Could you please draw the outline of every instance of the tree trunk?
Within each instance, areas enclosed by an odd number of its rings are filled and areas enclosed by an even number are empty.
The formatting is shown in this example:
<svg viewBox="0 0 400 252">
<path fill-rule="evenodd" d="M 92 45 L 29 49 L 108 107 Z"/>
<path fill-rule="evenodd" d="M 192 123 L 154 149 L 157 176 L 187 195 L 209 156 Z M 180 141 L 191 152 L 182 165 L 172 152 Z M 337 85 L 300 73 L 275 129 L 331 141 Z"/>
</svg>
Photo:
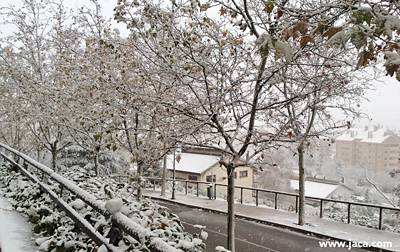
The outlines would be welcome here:
<svg viewBox="0 0 400 252">
<path fill-rule="evenodd" d="M 163 159 L 163 164 L 162 179 L 161 196 L 165 196 L 165 192 L 166 180 L 167 162 L 167 155 L 165 155 Z"/>
<path fill-rule="evenodd" d="M 96 152 L 94 154 L 94 164 L 95 176 L 98 177 L 99 175 L 99 154 L 100 153 Z"/>
<path fill-rule="evenodd" d="M 140 201 L 142 196 L 142 183 L 141 179 L 142 179 L 143 168 L 143 164 L 140 160 L 140 162 L 138 162 L 137 175 L 138 176 L 137 179 L 138 186 L 137 189 L 137 201 Z"/>
<path fill-rule="evenodd" d="M 55 144 L 51 146 L 52 162 L 52 169 L 56 172 L 58 172 L 57 161 L 57 153 L 58 153 L 57 149 L 57 145 Z"/>
<path fill-rule="evenodd" d="M 298 157 L 299 177 L 299 210 L 298 221 L 298 225 L 304 225 L 305 223 L 305 175 L 304 162 L 303 145 L 299 145 L 301 146 L 298 146 Z"/>
<path fill-rule="evenodd" d="M 235 201 L 234 188 L 235 185 L 234 180 L 234 168 L 230 167 L 227 168 L 228 178 L 227 196 L 228 212 L 227 220 L 228 236 L 228 250 L 235 252 L 235 231 L 234 214 L 235 216 L 234 207 L 234 199 Z"/>
</svg>

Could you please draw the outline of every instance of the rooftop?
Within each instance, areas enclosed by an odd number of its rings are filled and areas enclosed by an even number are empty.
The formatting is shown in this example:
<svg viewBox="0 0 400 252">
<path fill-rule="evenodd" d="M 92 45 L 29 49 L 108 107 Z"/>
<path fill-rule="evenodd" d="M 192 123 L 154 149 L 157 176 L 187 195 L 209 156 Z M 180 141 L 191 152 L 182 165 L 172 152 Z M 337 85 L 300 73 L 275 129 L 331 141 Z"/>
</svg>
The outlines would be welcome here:
<svg viewBox="0 0 400 252">
<path fill-rule="evenodd" d="M 378 128 L 376 127 L 372 129 L 368 129 L 368 127 L 364 127 L 366 128 L 351 128 L 349 129 L 337 138 L 336 140 L 341 141 L 349 141 L 360 140 L 360 142 L 375 143 L 382 143 L 391 137 L 395 137 L 398 140 L 400 140 L 398 136 L 397 136 L 391 131 L 387 129 L 382 128 Z"/>
<path fill-rule="evenodd" d="M 220 157 L 213 155 L 209 155 L 190 153 L 184 153 L 179 154 L 181 158 L 179 162 L 175 161 L 175 170 L 181 172 L 196 174 L 201 174 L 218 164 Z M 167 169 L 172 171 L 173 167 L 173 155 L 168 155 L 167 162 Z"/>
<path fill-rule="evenodd" d="M 343 185 L 339 183 L 332 183 L 330 182 L 326 183 L 306 180 L 305 183 L 305 196 L 307 197 L 328 198 L 330 194 L 338 188 L 345 185 Z M 299 181 L 297 180 L 290 180 L 291 187 L 295 190 L 299 190 Z"/>
</svg>

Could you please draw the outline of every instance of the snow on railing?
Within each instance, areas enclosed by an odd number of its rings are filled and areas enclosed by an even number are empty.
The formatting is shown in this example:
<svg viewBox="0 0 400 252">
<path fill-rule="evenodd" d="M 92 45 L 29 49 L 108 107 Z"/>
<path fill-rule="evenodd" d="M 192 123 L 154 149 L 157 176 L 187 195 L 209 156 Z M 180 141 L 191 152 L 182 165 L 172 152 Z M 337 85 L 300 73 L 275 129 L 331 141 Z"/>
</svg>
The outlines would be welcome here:
<svg viewBox="0 0 400 252">
<path fill-rule="evenodd" d="M 119 251 L 116 247 L 108 243 L 107 239 L 102 236 L 94 227 L 62 199 L 44 183 L 40 182 L 38 178 L 32 174 L 26 169 L 28 164 L 42 172 L 43 176 L 47 175 L 55 181 L 59 183 L 62 187 L 74 194 L 100 214 L 107 218 L 111 218 L 113 224 L 124 231 L 135 239 L 140 240 L 140 237 L 148 236 L 148 230 L 144 230 L 140 225 L 121 213 L 119 212 L 112 214 L 108 212 L 104 202 L 96 199 L 93 195 L 87 192 L 68 179 L 64 178 L 46 166 L 38 162 L 26 155 L 0 142 L 0 146 L 20 159 L 17 163 L 10 157 L 4 153 L 0 152 L 0 155 L 17 168 L 32 181 L 40 186 L 52 199 L 98 246 L 102 246 L 104 244 L 109 251 Z M 161 239 L 155 239 L 158 237 L 153 237 L 154 241 L 151 241 L 151 245 L 148 247 L 151 252 L 170 251 L 180 251 Z M 22 165 L 18 164 L 22 161 Z"/>
</svg>

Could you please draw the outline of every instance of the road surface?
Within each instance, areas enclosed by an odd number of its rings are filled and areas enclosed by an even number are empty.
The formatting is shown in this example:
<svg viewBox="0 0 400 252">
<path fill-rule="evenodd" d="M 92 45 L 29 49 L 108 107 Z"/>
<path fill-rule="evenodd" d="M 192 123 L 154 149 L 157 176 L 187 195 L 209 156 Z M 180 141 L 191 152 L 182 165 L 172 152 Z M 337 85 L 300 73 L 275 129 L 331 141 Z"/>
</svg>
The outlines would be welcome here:
<svg viewBox="0 0 400 252">
<path fill-rule="evenodd" d="M 238 219 L 235 223 L 235 244 L 237 252 L 265 252 L 303 251 L 311 252 L 316 251 L 330 251 L 334 252 L 345 251 L 349 251 L 349 247 L 343 248 L 321 248 L 319 241 L 325 241 L 318 238 L 284 229 L 262 224 L 252 222 Z M 206 241 L 207 251 L 214 252 L 217 246 L 222 246 L 227 248 L 227 234 L 226 216 L 201 210 L 178 205 L 163 201 L 157 201 L 158 204 L 168 207 L 170 212 L 177 214 L 180 218 L 187 232 L 194 233 L 199 233 L 199 230 L 193 225 L 201 225 L 206 226 L 205 231 L 209 233 Z M 351 251 L 362 251 L 358 249 L 351 249 Z"/>
</svg>

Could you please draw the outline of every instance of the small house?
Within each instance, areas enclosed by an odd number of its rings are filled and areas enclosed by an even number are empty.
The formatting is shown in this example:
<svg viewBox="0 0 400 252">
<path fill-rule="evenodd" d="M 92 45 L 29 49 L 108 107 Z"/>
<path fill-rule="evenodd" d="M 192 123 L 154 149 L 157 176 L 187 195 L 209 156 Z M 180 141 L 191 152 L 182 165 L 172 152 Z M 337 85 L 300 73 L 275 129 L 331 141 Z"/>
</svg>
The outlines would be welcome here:
<svg viewBox="0 0 400 252">
<path fill-rule="evenodd" d="M 195 181 L 223 184 L 228 185 L 227 173 L 225 168 L 219 164 L 221 153 L 217 151 L 201 148 L 196 149 L 183 149 L 181 153 L 179 154 L 180 158 L 176 158 L 178 154 L 175 155 L 175 179 L 190 180 L 194 183 L 188 183 L 188 187 L 196 187 Z M 243 166 L 235 169 L 235 186 L 253 187 L 253 170 L 251 167 Z M 169 177 L 173 177 L 173 170 L 174 164 L 173 155 L 169 155 L 167 160 L 167 169 L 169 173 Z M 217 194 L 225 194 L 226 196 L 227 187 L 223 186 L 217 186 Z M 252 193 L 251 190 L 243 190 L 243 197 L 251 197 Z M 199 189 L 206 191 L 207 185 L 202 183 L 203 184 L 199 184 Z M 240 197 L 240 189 L 236 189 L 235 192 L 236 197 Z M 239 162 L 243 163 L 245 162 L 241 161 Z"/>
<path fill-rule="evenodd" d="M 305 196 L 308 197 L 322 198 L 343 200 L 350 197 L 353 193 L 352 189 L 337 181 L 328 180 L 324 179 L 311 178 L 307 177 L 305 183 Z M 299 190 L 299 180 L 294 179 L 289 182 L 291 182 L 291 186 L 297 194 Z M 311 205 L 315 205 L 319 204 L 319 200 L 306 199 L 306 203 Z M 326 205 L 329 202 L 325 202 Z"/>
</svg>

